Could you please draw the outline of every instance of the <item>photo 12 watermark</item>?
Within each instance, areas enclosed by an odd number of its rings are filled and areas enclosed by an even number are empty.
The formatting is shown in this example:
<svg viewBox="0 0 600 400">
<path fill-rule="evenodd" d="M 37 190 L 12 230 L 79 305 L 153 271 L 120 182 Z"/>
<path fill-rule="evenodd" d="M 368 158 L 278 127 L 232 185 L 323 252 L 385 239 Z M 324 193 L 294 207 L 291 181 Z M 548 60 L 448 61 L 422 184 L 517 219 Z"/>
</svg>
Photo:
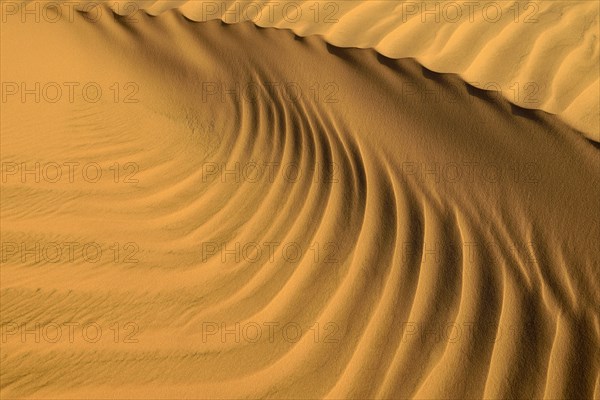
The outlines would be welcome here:
<svg viewBox="0 0 600 400">
<path fill-rule="evenodd" d="M 204 81 L 200 82 L 201 90 L 201 99 L 202 103 L 213 102 L 221 102 L 232 101 L 238 103 L 245 102 L 255 104 L 262 102 L 267 102 L 280 101 L 283 103 L 297 103 L 304 100 L 316 103 L 336 103 L 340 102 L 340 86 L 335 82 L 312 82 L 304 84 L 292 81 L 267 81 L 263 82 L 259 81 L 235 82 L 213 81 Z"/>
<path fill-rule="evenodd" d="M 478 81 L 469 81 L 468 84 L 474 87 L 475 92 L 468 89 L 466 97 L 462 96 L 464 85 L 464 81 L 455 81 L 443 86 L 439 85 L 427 85 L 423 83 L 413 82 L 402 82 L 399 89 L 402 101 L 410 103 L 431 104 L 456 104 L 462 102 L 464 98 L 470 104 L 474 103 L 481 95 L 476 90 L 482 90 L 487 92 L 497 99 L 505 99 L 512 103 L 533 106 L 538 106 L 542 103 L 541 92 L 544 86 L 536 82 L 531 81 L 521 82 L 514 82 L 507 84 L 491 81 L 482 82 Z M 428 74 L 436 75 L 437 73 L 431 71 L 427 71 Z"/>
<path fill-rule="evenodd" d="M 140 7 L 140 2 L 131 1 L 127 2 L 119 1 L 39 1 L 3 1 L 1 3 L 2 23 L 16 22 L 25 23 L 34 23 L 55 24 L 61 22 L 71 23 L 81 20 L 92 23 L 97 23 L 103 20 L 108 20 L 132 23 L 137 23 L 141 21 L 140 15 L 143 11 Z"/>
<path fill-rule="evenodd" d="M 90 81 L 83 82 L 71 81 L 62 82 L 52 81 L 43 82 L 39 81 L 32 82 L 16 81 L 2 81 L 1 86 L 1 95 L 2 103 L 51 103 L 49 104 L 61 103 L 72 104 L 78 102 L 89 103 L 93 104 L 102 101 L 122 104 L 134 104 L 140 102 L 138 95 L 140 88 L 136 82 L 115 82 L 108 85 Z"/>
<path fill-rule="evenodd" d="M 26 264 L 50 263 L 54 264 L 63 263 L 92 263 L 135 264 L 139 262 L 138 255 L 141 247 L 134 241 L 122 243 L 116 242 L 108 244 L 93 242 L 76 242 L 72 241 L 62 242 L 20 241 L 2 241 L 0 246 L 2 263 Z"/>
<path fill-rule="evenodd" d="M 403 175 L 410 179 L 413 179 L 420 182 L 453 184 L 462 183 L 485 184 L 495 184 L 518 183 L 537 184 L 542 181 L 543 176 L 542 174 L 543 168 L 538 164 L 534 162 L 522 162 L 507 164 L 501 164 L 490 162 L 463 161 L 452 162 L 441 162 L 431 161 L 427 162 L 407 161 L 402 162 L 401 167 Z"/>
<path fill-rule="evenodd" d="M 32 344 L 49 343 L 53 344 L 62 343 L 74 344 L 79 343 L 99 344 L 106 343 L 113 343 L 134 344 L 139 343 L 138 335 L 140 331 L 138 324 L 134 322 L 113 322 L 108 325 L 103 325 L 98 322 L 55 321 L 45 322 L 26 322 L 14 321 L 4 322 L 3 320 L 1 327 L 1 344 L 14 343 L 23 343 Z"/>
<path fill-rule="evenodd" d="M 68 161 L 33 162 L 1 162 L 1 180 L 3 184 L 9 183 L 16 184 L 33 184 L 44 183 L 51 184 L 66 183 L 70 184 L 77 183 L 93 184 L 98 183 L 133 184 L 140 183 L 136 176 L 140 169 L 139 165 L 134 162 L 111 163 Z"/>
<path fill-rule="evenodd" d="M 260 322 L 254 322 L 252 321 L 231 323 L 214 321 L 206 321 L 202 323 L 201 332 L 202 343 L 214 342 L 223 343 L 256 343 L 261 342 L 274 343 L 279 342 L 298 343 L 304 336 L 315 343 L 340 343 L 340 329 L 338 324 L 334 322 L 329 322 L 323 323 L 315 322 L 309 325 L 291 321 L 281 322 L 274 321 Z"/>
<path fill-rule="evenodd" d="M 313 183 L 336 183 L 340 182 L 339 177 L 340 168 L 338 164 L 334 162 L 325 163 L 317 162 L 309 167 L 304 167 L 298 163 L 294 162 L 283 163 L 274 161 L 264 162 L 257 161 L 237 162 L 230 161 L 226 163 L 206 162 L 202 164 L 202 182 L 239 183 L 273 183 L 277 181 L 288 183 L 295 183 L 307 178 Z"/>
<path fill-rule="evenodd" d="M 421 23 L 439 23 L 447 24 L 470 23 L 496 23 L 504 19 L 509 19 L 514 23 L 537 23 L 540 7 L 538 2 L 530 1 L 399 1 L 394 12 L 400 15 L 402 23 L 417 21 Z M 376 0 L 372 3 L 381 3 L 383 0 Z"/>
<path fill-rule="evenodd" d="M 243 1 L 226 2 L 222 1 L 203 1 L 198 4 L 199 10 L 198 20 L 204 21 L 214 19 L 221 19 L 227 23 L 235 23 L 247 21 L 266 23 L 275 23 L 283 20 L 287 25 L 303 22 L 309 22 L 317 24 L 334 24 L 339 22 L 340 10 L 340 2 L 330 1 L 263 1 L 259 2 Z"/>
<path fill-rule="evenodd" d="M 313 242 L 307 245 L 292 241 L 287 242 L 275 241 L 249 242 L 220 242 L 209 241 L 201 243 L 201 259 L 203 263 L 211 261 L 226 264 L 246 262 L 244 263 L 272 263 L 276 262 L 295 263 L 305 260 L 315 263 L 321 263 L 330 264 L 339 262 L 340 248 L 336 242 L 331 241 L 323 242 Z"/>
<path fill-rule="evenodd" d="M 514 243 L 499 243 L 495 242 L 478 240 L 462 241 L 454 241 L 450 240 L 446 241 L 414 241 L 410 240 L 402 242 L 402 246 L 401 259 L 402 263 L 413 262 L 417 256 L 421 265 L 425 264 L 444 265 L 449 261 L 456 263 L 465 263 L 473 265 L 475 263 L 493 261 L 497 262 L 502 261 L 512 262 L 516 260 L 522 265 L 540 265 L 538 260 L 542 255 L 534 242 Z"/>
<path fill-rule="evenodd" d="M 457 321 L 437 322 L 429 321 L 425 322 L 421 321 L 406 321 L 401 323 L 401 328 L 399 332 L 402 343 L 426 344 L 439 343 L 455 344 L 462 343 L 473 343 L 476 339 L 484 342 L 493 343 L 510 338 L 514 339 L 518 338 L 516 331 L 516 327 L 499 324 L 489 323 L 483 323 L 476 321 Z M 487 333 L 493 332 L 492 336 Z"/>
</svg>

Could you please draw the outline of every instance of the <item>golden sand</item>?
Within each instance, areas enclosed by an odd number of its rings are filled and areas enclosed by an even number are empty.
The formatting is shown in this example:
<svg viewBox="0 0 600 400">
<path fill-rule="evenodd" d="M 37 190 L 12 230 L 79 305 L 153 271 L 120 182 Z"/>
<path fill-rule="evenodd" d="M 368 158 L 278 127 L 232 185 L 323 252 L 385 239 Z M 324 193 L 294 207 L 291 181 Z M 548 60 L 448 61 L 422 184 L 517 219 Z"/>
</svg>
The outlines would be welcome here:
<svg viewBox="0 0 600 400">
<path fill-rule="evenodd" d="M 374 41 L 340 24 L 338 34 L 350 38 L 340 45 L 375 49 L 336 48 L 335 31 L 302 37 L 287 29 L 261 28 L 250 22 L 193 21 L 189 2 L 172 2 L 181 9 L 137 14 L 135 22 L 116 17 L 103 5 L 104 17 L 92 23 L 84 12 L 50 23 L 31 23 L 12 16 L 2 23 L 1 213 L 2 233 L 0 395 L 4 398 L 88 399 L 108 398 L 201 399 L 600 398 L 600 154 L 591 129 L 578 115 L 593 115 L 598 96 L 586 65 L 597 64 L 597 37 L 591 54 L 562 49 L 548 67 L 534 50 L 516 75 L 505 75 L 493 53 L 505 54 L 515 32 L 500 29 L 486 47 L 471 46 L 466 38 L 447 46 L 464 46 L 462 56 L 473 60 L 455 68 L 435 40 L 422 44 L 432 56 L 394 59 L 380 54 L 402 45 L 400 30 Z M 547 111 L 521 108 L 498 93 L 479 89 L 464 82 L 464 75 L 477 70 L 509 83 L 517 75 L 557 82 L 542 98 Z M 556 23 L 552 12 L 539 14 L 555 29 L 569 29 L 571 10 L 593 8 L 580 1 Z M 447 65 L 454 75 L 431 72 L 426 63 Z M 319 24 L 312 24 L 299 33 L 321 33 Z M 586 72 L 562 75 L 570 64 Z M 552 54 L 540 35 L 539 52 Z M 375 15 L 375 5 L 365 5 L 367 19 Z M 351 25 L 352 8 L 340 19 Z M 441 30 L 448 38 L 463 34 Z"/>
</svg>

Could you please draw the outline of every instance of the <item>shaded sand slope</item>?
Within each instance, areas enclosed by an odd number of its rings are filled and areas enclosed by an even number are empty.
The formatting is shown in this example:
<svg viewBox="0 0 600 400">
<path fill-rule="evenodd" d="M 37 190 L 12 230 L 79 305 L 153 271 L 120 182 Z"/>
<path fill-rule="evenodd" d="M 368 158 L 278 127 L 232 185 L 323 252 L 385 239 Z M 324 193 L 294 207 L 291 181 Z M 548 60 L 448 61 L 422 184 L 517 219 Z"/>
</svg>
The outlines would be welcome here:
<svg viewBox="0 0 600 400">
<path fill-rule="evenodd" d="M 142 16 L 136 25 L 105 18 L 93 25 L 77 14 L 74 23 L 36 24 L 7 23 L 2 30 L 2 80 L 10 82 L 58 82 L 95 83 L 104 90 L 98 102 L 86 101 L 79 89 L 71 103 L 66 94 L 55 103 L 12 94 L 2 106 L 2 221 L 1 314 L 3 329 L 0 381 L 2 397 L 67 398 L 525 398 L 589 398 L 600 395 L 600 344 L 599 153 L 588 141 L 551 115 L 516 107 L 490 93 L 468 87 L 457 76 L 433 74 L 412 60 L 393 61 L 368 50 L 334 48 L 316 37 L 302 39 L 287 31 L 257 28 L 254 24 L 193 23 L 172 10 L 157 17 Z M 39 263 L 21 249 L 47 248 L 75 242 L 74 257 L 41 252 Z M 80 253 L 84 243 L 96 243 L 103 251 L 100 258 Z M 12 167 L 33 169 L 40 162 L 40 181 Z M 72 341 L 67 327 L 53 344 L 57 327 L 75 323 Z M 96 163 L 103 173 L 95 184 L 95 166 L 83 176 L 81 168 Z M 94 330 L 80 331 L 93 322 L 104 332 L 97 341 Z M 55 171 L 49 163 L 62 165 L 63 177 L 54 183 Z M 275 166 L 253 175 L 252 163 Z M 65 162 L 79 162 L 71 180 Z M 290 323 L 299 325 L 302 335 L 281 328 Z M 303 256 L 282 252 L 292 242 Z M 239 85 L 239 98 L 225 92 Z M 272 258 L 266 248 L 276 242 Z M 246 330 L 236 334 L 236 321 Z"/>
<path fill-rule="evenodd" d="M 438 72 L 456 73 L 476 87 L 501 92 L 510 102 L 529 109 L 541 109 L 559 116 L 593 140 L 600 142 L 600 2 L 587 0 L 501 1 L 441 1 L 429 2 L 400 0 L 275 2 L 261 1 L 111 1 L 105 1 L 117 13 L 130 16 L 133 22 L 142 11 L 157 15 L 176 6 L 186 17 L 196 21 L 219 19 L 231 24 L 250 19 L 259 26 L 287 28 L 302 36 L 321 34 L 327 42 L 342 47 L 374 48 L 380 53 L 392 58 L 412 57 L 428 68 Z M 85 6 L 82 0 L 80 9 L 88 10 L 91 18 L 99 14 L 94 6 Z"/>
</svg>

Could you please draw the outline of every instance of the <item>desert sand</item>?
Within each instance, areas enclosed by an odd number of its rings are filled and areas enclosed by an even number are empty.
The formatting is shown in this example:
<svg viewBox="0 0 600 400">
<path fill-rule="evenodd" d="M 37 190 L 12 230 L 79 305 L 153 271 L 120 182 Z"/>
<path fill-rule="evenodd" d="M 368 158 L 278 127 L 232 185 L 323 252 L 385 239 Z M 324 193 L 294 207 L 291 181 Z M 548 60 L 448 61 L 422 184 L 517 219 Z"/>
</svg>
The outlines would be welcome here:
<svg viewBox="0 0 600 400">
<path fill-rule="evenodd" d="M 146 13 L 156 15 L 174 8 L 193 21 L 221 20 L 231 24 L 249 20 L 261 27 L 274 27 L 291 30 L 299 36 L 320 35 L 329 43 L 341 47 L 372 48 L 390 58 L 413 58 L 432 71 L 457 74 L 470 84 L 481 89 L 497 91 L 512 103 L 528 109 L 540 109 L 556 115 L 593 140 L 600 141 L 600 82 L 599 77 L 600 61 L 600 3 L 596 1 L 553 0 L 549 1 L 417 1 L 361 0 L 292 2 L 288 1 L 208 1 L 204 0 L 180 1 L 119 1 L 106 1 L 112 11 L 120 15 L 129 15 L 130 22 L 137 22 L 137 16 Z M 92 21 L 102 17 L 97 1 L 84 0 L 76 3 L 78 9 L 85 10 Z"/>
<path fill-rule="evenodd" d="M 4 398 L 67 399 L 276 399 L 600 398 L 600 147 L 598 143 L 598 16 L 590 2 L 539 2 L 538 25 L 512 28 L 475 23 L 462 26 L 438 24 L 433 37 L 426 22 L 399 24 L 389 2 L 341 3 L 338 25 L 310 20 L 297 24 L 276 20 L 268 27 L 241 19 L 232 23 L 196 15 L 203 2 L 146 2 L 134 18 L 120 17 L 106 4 L 97 18 L 78 11 L 56 15 L 40 6 L 40 21 L 3 5 L 1 45 L 2 103 L 0 156 L 2 162 L 0 304 L 1 319 L 0 396 Z M 503 89 L 515 82 L 543 82 L 538 105 L 524 108 L 504 91 L 487 91 L 465 82 L 473 80 L 500 82 Z M 514 59 L 522 51 L 529 56 L 514 69 Z M 365 29 L 362 19 L 373 22 L 374 29 Z M 423 32 L 423 41 L 405 39 Z M 535 31 L 539 36 L 523 35 L 519 30 Z"/>
</svg>

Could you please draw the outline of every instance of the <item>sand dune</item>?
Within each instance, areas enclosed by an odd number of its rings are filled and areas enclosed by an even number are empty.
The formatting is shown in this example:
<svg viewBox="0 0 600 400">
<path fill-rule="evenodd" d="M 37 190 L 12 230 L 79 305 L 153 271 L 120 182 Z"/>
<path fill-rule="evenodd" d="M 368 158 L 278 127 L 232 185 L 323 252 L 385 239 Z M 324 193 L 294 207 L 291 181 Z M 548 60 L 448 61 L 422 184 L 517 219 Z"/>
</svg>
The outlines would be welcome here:
<svg viewBox="0 0 600 400">
<path fill-rule="evenodd" d="M 91 24 L 83 14 L 51 24 L 28 24 L 12 19 L 2 25 L 2 120 L 2 249 L 1 288 L 2 342 L 0 381 L 2 398 L 211 398 L 387 398 L 600 398 L 600 221 L 598 197 L 600 154 L 595 146 L 557 116 L 515 106 L 502 97 L 466 84 L 458 75 L 434 73 L 412 59 L 392 60 L 371 49 L 341 49 L 314 35 L 304 38 L 286 30 L 260 28 L 251 23 L 193 22 L 183 5 L 154 17 L 140 14 L 137 22 L 103 17 Z M 557 84 L 543 102 L 565 108 L 588 104 L 590 82 L 583 76 L 563 94 L 562 70 L 572 58 L 548 68 L 552 76 L 530 72 Z M 485 71 L 490 54 L 463 69 Z"/>
<path fill-rule="evenodd" d="M 277 2 L 267 1 L 112 1 L 105 1 L 114 11 L 135 20 L 145 11 L 155 16 L 175 7 L 189 19 L 196 21 L 220 19 L 228 23 L 236 23 L 249 20 L 260 26 L 290 29 L 300 36 L 321 35 L 327 42 L 340 47 L 375 48 L 379 53 L 392 58 L 413 58 L 432 71 L 458 74 L 473 86 L 502 93 L 511 102 L 527 109 L 540 109 L 557 115 L 595 141 L 600 141 L 600 3 L 596 1 L 508 1 L 492 2 L 445 1 L 427 2 L 402 0 Z M 85 0 L 79 8 L 87 11 L 93 20 L 98 14 L 95 6 L 83 6 L 86 2 L 94 5 L 99 3 Z"/>
</svg>

